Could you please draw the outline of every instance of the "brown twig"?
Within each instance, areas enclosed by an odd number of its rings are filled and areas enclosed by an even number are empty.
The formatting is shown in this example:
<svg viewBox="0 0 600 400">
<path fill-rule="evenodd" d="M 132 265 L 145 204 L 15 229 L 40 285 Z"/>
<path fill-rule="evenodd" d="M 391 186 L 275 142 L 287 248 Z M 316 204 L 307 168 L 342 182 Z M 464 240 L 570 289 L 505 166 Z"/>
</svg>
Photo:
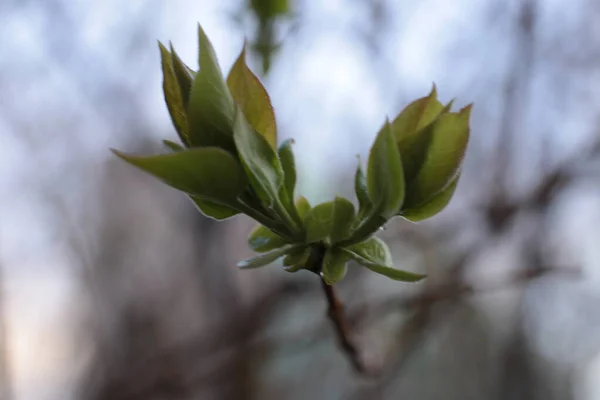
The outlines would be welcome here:
<svg viewBox="0 0 600 400">
<path fill-rule="evenodd" d="M 339 299 L 338 299 L 333 286 L 328 284 L 321 278 L 322 287 L 328 303 L 328 316 L 332 323 L 335 329 L 339 344 L 349 359 L 356 372 L 363 374 L 369 372 L 364 363 L 358 348 L 351 338 L 349 325 L 344 314 L 343 306 Z"/>
</svg>

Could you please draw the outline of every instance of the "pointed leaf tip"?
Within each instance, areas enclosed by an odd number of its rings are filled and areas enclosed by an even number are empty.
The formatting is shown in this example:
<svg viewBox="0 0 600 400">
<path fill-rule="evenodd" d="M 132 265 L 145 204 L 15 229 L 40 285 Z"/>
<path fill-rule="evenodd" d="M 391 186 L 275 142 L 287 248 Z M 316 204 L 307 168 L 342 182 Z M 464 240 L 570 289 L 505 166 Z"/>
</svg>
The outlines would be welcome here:
<svg viewBox="0 0 600 400">
<path fill-rule="evenodd" d="M 231 69 L 227 78 L 227 84 L 232 96 L 234 100 L 243 112 L 249 124 L 258 132 L 264 136 L 274 150 L 277 146 L 277 132 L 275 116 L 271 103 L 270 96 L 258 78 L 248 67 L 246 63 L 245 56 L 246 49 L 244 45 L 240 54 Z"/>
</svg>

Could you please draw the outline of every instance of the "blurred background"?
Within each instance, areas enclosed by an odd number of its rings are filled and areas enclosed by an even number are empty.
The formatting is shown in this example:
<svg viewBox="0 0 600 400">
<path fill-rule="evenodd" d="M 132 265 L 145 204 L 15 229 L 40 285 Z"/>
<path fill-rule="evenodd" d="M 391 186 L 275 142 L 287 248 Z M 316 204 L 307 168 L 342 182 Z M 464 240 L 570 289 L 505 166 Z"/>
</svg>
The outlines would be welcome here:
<svg viewBox="0 0 600 400">
<path fill-rule="evenodd" d="M 577 399 L 600 399 L 600 12 L 600 2 L 593 0 L 251 0 L 142 0 L 93 2 L 65 0 L 3 0 L 0 9 L 0 399 Z M 200 215 L 184 196 L 115 158 L 108 150 L 110 146 L 131 152 L 161 152 L 160 139 L 176 139 L 163 98 L 157 41 L 171 41 L 186 63 L 196 68 L 198 21 L 211 39 L 226 73 L 247 39 L 251 49 L 249 63 L 269 90 L 277 115 L 280 141 L 293 136 L 299 172 L 299 191 L 314 204 L 341 195 L 352 196 L 357 154 L 365 161 L 371 142 L 386 116 L 394 117 L 409 101 L 426 95 L 435 81 L 442 103 L 456 97 L 455 108 L 473 102 L 471 141 L 460 185 L 450 206 L 432 220 L 417 224 L 395 219 L 380 235 L 392 245 L 396 265 L 431 275 L 423 285 L 396 283 L 353 265 L 339 289 L 353 331 L 366 357 L 385 371 L 377 380 L 357 376 L 337 346 L 318 279 L 306 271 L 291 275 L 276 265 L 253 271 L 236 271 L 235 262 L 250 255 L 245 239 L 254 222 L 241 216 L 219 224 Z"/>
</svg>

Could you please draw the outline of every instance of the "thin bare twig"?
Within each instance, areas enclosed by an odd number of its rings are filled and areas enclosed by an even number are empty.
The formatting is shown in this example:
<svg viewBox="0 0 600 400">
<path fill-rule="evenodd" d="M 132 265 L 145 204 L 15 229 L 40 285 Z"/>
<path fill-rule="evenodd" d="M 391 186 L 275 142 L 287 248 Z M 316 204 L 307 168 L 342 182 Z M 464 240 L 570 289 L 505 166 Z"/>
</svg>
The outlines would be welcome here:
<svg viewBox="0 0 600 400">
<path fill-rule="evenodd" d="M 328 303 L 328 316 L 332 323 L 335 329 L 339 344 L 347 356 L 356 372 L 362 374 L 366 374 L 369 372 L 365 365 L 357 346 L 351 338 L 351 336 L 348 322 L 344 314 L 343 306 L 337 297 L 333 286 L 328 284 L 321 278 L 322 287 Z"/>
</svg>

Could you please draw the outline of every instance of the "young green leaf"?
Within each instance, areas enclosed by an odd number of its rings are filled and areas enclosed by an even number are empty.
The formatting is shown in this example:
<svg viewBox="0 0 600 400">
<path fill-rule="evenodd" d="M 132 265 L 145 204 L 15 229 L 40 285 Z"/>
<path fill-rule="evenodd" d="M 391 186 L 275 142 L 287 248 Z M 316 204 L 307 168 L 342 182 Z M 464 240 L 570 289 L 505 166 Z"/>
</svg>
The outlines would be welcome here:
<svg viewBox="0 0 600 400">
<path fill-rule="evenodd" d="M 237 160 L 224 150 L 212 147 L 196 148 L 169 154 L 145 156 L 130 155 L 122 153 L 116 150 L 112 150 L 117 156 L 161 180 L 170 186 L 202 199 L 215 201 L 222 204 L 234 204 L 237 198 L 247 186 L 247 180 L 241 167 Z"/>
<path fill-rule="evenodd" d="M 404 208 L 415 208 L 428 202 L 441 191 L 456 177 L 461 166 L 469 139 L 469 119 L 471 106 L 467 106 L 458 113 L 449 113 L 443 114 L 419 134 L 426 140 L 427 146 L 423 160 L 414 178 L 408 181 L 408 188 Z"/>
<path fill-rule="evenodd" d="M 322 276 L 328 285 L 332 285 L 340 281 L 345 276 L 347 268 L 345 267 L 348 260 L 348 255 L 339 249 L 337 248 L 331 248 L 326 251 L 323 261 Z"/>
<path fill-rule="evenodd" d="M 301 220 L 305 220 L 306 217 L 308 213 L 311 209 L 311 206 L 308 200 L 303 196 L 299 196 L 295 204 L 296 209 Z"/>
<path fill-rule="evenodd" d="M 180 139 L 184 144 L 189 145 L 188 126 L 186 111 L 178 81 L 173 66 L 172 56 L 162 43 L 158 42 L 161 55 L 161 60 L 163 76 L 163 86 L 164 98 L 174 126 Z"/>
<path fill-rule="evenodd" d="M 399 270 L 394 268 L 390 251 L 386 244 L 380 239 L 376 237 L 372 237 L 365 241 L 341 249 L 349 256 L 360 264 L 376 273 L 384 275 L 394 280 L 410 282 L 415 282 L 423 279 L 427 276 L 406 271 Z"/>
<path fill-rule="evenodd" d="M 193 196 L 189 196 L 192 201 L 202 214 L 212 219 L 220 221 L 228 219 L 240 213 L 240 211 L 231 207 L 210 201 L 201 199 Z M 163 143 L 170 151 L 177 152 L 185 150 L 185 148 L 178 144 L 169 140 L 163 140 Z"/>
<path fill-rule="evenodd" d="M 244 44 L 242 51 L 232 68 L 227 79 L 227 84 L 234 100 L 242 110 L 249 124 L 259 133 L 263 135 L 272 148 L 276 150 L 277 142 L 277 134 L 275 116 L 270 100 L 269 95 L 259 80 L 246 65 L 245 56 L 245 51 L 246 45 Z"/>
<path fill-rule="evenodd" d="M 442 110 L 432 122 L 423 128 L 417 131 L 406 131 L 398 138 L 397 143 L 401 156 L 406 186 L 408 187 L 420 170 L 425 162 L 426 156 L 432 140 L 431 129 L 435 122 L 444 115 L 449 114 L 452 103 L 452 101 L 442 109 Z"/>
<path fill-rule="evenodd" d="M 306 216 L 305 220 L 306 238 L 306 243 L 312 243 L 326 239 L 330 234 L 332 230 L 333 220 L 333 201 L 322 203 L 317 205 L 311 209 Z"/>
<path fill-rule="evenodd" d="M 280 146 L 278 150 L 278 154 L 282 167 L 284 175 L 283 184 L 280 189 L 280 199 L 285 209 L 298 225 L 302 225 L 302 221 L 293 202 L 296 182 L 296 171 L 294 155 L 292 150 L 292 146 L 294 142 L 293 139 L 286 139 Z"/>
<path fill-rule="evenodd" d="M 199 48 L 200 52 L 199 61 L 200 69 L 193 80 L 187 112 L 188 117 L 190 142 L 195 146 L 216 146 L 235 154 L 235 148 L 232 137 L 233 131 L 234 102 L 222 74 L 212 45 L 201 27 L 199 25 Z"/>
<path fill-rule="evenodd" d="M 359 217 L 366 216 L 372 207 L 372 203 L 369 196 L 366 179 L 364 172 L 362 167 L 360 158 L 359 157 L 357 169 L 355 175 L 355 191 L 359 204 Z"/>
<path fill-rule="evenodd" d="M 336 197 L 333 204 L 333 219 L 330 237 L 333 245 L 347 238 L 349 234 L 354 221 L 355 215 L 354 205 L 348 199 L 341 197 Z"/>
<path fill-rule="evenodd" d="M 193 78 L 192 74 L 189 67 L 182 61 L 176 52 L 171 43 L 170 44 L 170 50 L 172 58 L 173 67 L 175 75 L 177 79 L 179 85 L 183 103 L 184 109 L 187 109 Z"/>
<path fill-rule="evenodd" d="M 458 175 L 450 185 L 439 193 L 428 202 L 421 206 L 409 209 L 403 210 L 401 216 L 413 222 L 424 220 L 437 214 L 443 210 L 449 203 L 457 187 L 459 175 Z"/>
<path fill-rule="evenodd" d="M 295 160 L 294 155 L 292 150 L 292 146 L 294 143 L 293 139 L 286 139 L 280 146 L 278 150 L 278 155 L 283 169 L 284 175 L 284 187 L 290 199 L 294 199 L 294 194 L 296 183 L 296 171 Z"/>
<path fill-rule="evenodd" d="M 386 219 L 391 217 L 399 211 L 403 203 L 405 194 L 404 179 L 402 164 L 399 152 L 393 137 L 390 124 L 387 120 L 378 135 L 372 147 L 368 161 L 367 182 L 369 197 L 379 211 L 379 215 Z"/>
<path fill-rule="evenodd" d="M 240 211 L 228 206 L 213 202 L 209 200 L 205 200 L 192 196 L 189 197 L 195 205 L 203 215 L 212 219 L 219 221 L 225 220 L 230 218 L 240 213 Z"/>
<path fill-rule="evenodd" d="M 279 248 L 287 244 L 287 241 L 261 224 L 258 224 L 252 231 L 249 236 L 248 239 L 249 246 L 256 252 L 265 252 L 270 251 L 274 249 Z"/>
<path fill-rule="evenodd" d="M 287 245 L 285 246 L 246 260 L 239 262 L 237 266 L 242 269 L 248 269 L 261 267 L 267 265 L 271 263 L 290 252 L 294 250 L 303 246 L 298 244 L 296 245 Z"/>
<path fill-rule="evenodd" d="M 283 183 L 283 172 L 281 164 L 277 155 L 267 142 L 265 138 L 256 132 L 246 121 L 243 114 L 240 109 L 236 107 L 234 130 L 234 138 L 238 153 L 252 187 L 258 196 L 265 205 L 270 206 L 276 201 L 280 188 Z"/>
<path fill-rule="evenodd" d="M 283 265 L 288 267 L 284 269 L 288 272 L 296 272 L 299 270 L 304 269 L 309 258 L 311 254 L 311 248 L 308 246 L 304 246 L 289 252 L 285 257 L 283 261 Z"/>
<path fill-rule="evenodd" d="M 428 96 L 418 99 L 414 101 L 404 108 L 402 112 L 396 117 L 392 123 L 392 129 L 397 142 L 401 141 L 408 136 L 420 130 L 431 123 L 441 113 L 444 108 L 443 104 L 437 99 L 437 91 L 434 84 Z"/>
</svg>

